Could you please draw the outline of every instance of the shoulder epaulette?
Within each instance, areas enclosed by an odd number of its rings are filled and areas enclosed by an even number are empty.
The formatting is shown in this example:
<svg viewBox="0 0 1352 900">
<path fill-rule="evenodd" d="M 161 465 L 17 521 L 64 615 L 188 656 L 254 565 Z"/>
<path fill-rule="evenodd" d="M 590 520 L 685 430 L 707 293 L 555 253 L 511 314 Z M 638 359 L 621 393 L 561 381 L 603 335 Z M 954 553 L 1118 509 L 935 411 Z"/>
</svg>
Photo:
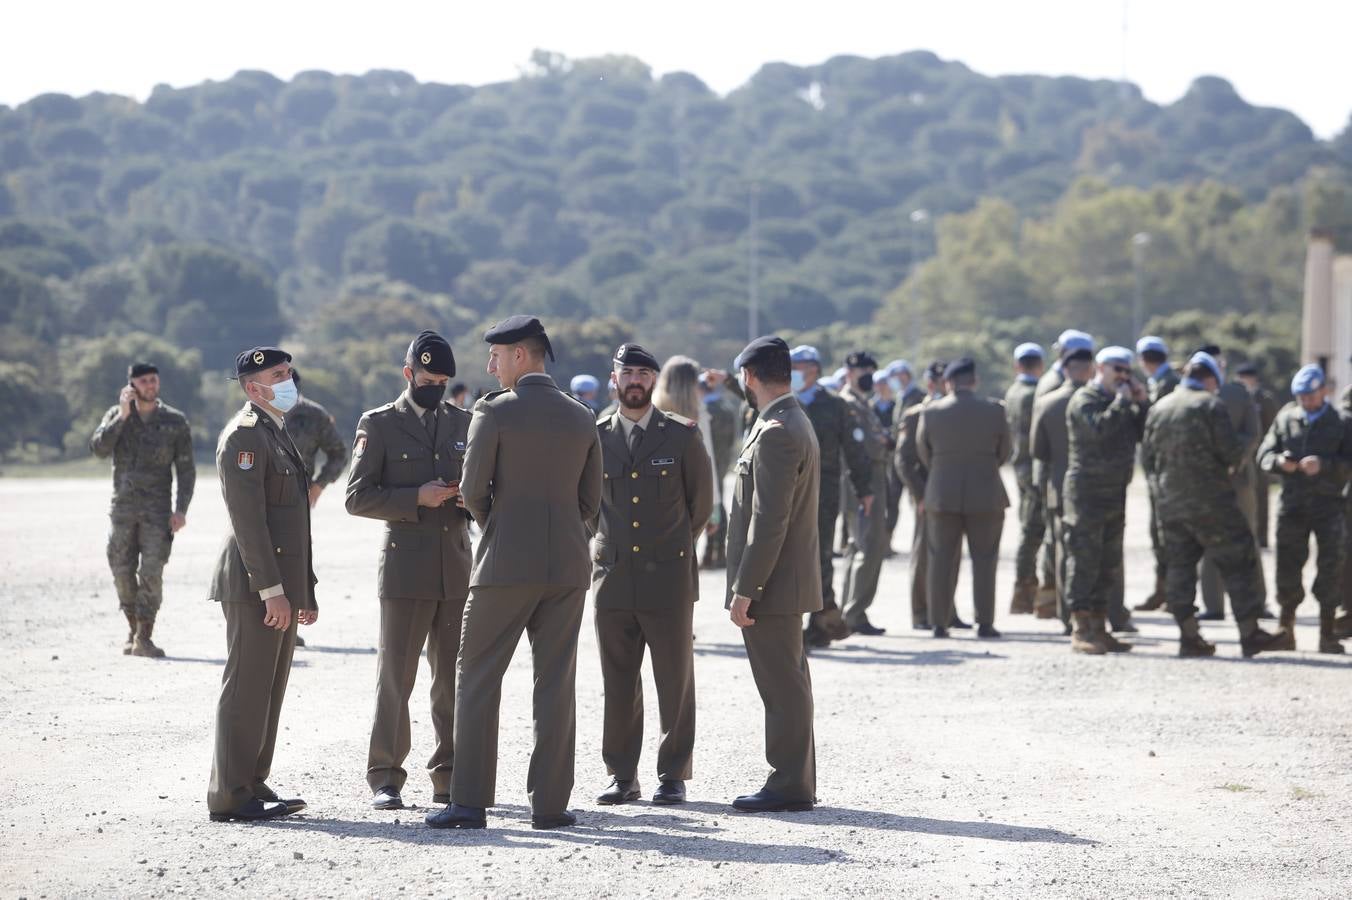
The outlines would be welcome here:
<svg viewBox="0 0 1352 900">
<path fill-rule="evenodd" d="M 367 416 L 376 416 L 384 414 L 395 409 L 395 402 L 391 402 L 367 411 L 362 415 Z"/>
<path fill-rule="evenodd" d="M 673 422 L 682 426 L 693 429 L 699 424 L 695 421 L 681 415 L 664 411 L 664 415 Z"/>
<path fill-rule="evenodd" d="M 256 427 L 258 419 L 256 411 L 252 409 L 247 409 L 240 414 L 238 418 L 238 427 L 251 428 Z"/>
</svg>

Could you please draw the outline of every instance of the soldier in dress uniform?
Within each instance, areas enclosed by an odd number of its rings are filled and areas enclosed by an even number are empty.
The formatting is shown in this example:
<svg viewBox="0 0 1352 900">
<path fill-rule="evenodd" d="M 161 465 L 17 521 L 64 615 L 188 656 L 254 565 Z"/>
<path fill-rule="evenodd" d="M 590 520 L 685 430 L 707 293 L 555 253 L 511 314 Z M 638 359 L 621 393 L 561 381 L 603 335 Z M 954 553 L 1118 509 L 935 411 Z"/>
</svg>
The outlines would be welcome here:
<svg viewBox="0 0 1352 900">
<path fill-rule="evenodd" d="M 526 781 L 534 829 L 549 829 L 577 824 L 567 807 L 574 781 L 577 642 L 591 570 L 588 542 L 596 527 L 602 497 L 603 465 L 597 423 L 589 407 L 563 393 L 544 368 L 553 351 L 542 323 L 533 316 L 513 316 L 487 330 L 484 340 L 490 345 L 488 370 L 503 386 L 475 404 L 461 480 L 461 501 L 484 531 L 477 547 L 462 627 L 455 714 L 455 745 L 450 804 L 425 820 L 433 828 L 483 828 L 495 799 L 501 682 L 524 631 L 529 634 L 535 677 L 533 704 L 535 744 Z"/>
<path fill-rule="evenodd" d="M 308 479 L 302 459 L 286 432 L 284 416 L 299 397 L 290 375 L 291 355 L 274 347 L 257 347 L 239 354 L 235 372 L 248 401 L 222 430 L 215 458 L 230 527 L 213 574 L 210 597 L 220 603 L 226 625 L 227 657 L 217 711 L 214 757 L 207 801 L 211 821 L 246 821 L 288 815 L 306 807 L 303 799 L 282 799 L 266 784 L 271 768 L 281 711 L 287 688 L 298 624 L 313 625 L 318 616 L 312 560 Z"/>
<path fill-rule="evenodd" d="M 435 803 L 448 804 L 454 759 L 455 669 L 471 565 L 467 515 L 456 502 L 471 415 L 445 399 L 445 388 L 457 369 L 449 342 L 434 331 L 423 331 L 411 341 L 403 361 L 405 389 L 395 401 L 364 413 L 357 426 L 345 503 L 348 513 L 384 521 L 379 569 L 380 631 L 375 712 L 368 752 L 366 775 L 376 809 L 403 809 L 402 790 L 408 774 L 402 766 L 411 748 L 409 703 L 424 645 L 431 673 L 431 715 L 437 746 L 427 764 Z"/>
<path fill-rule="evenodd" d="M 712 469 L 696 421 L 657 409 L 651 402 L 659 368 L 656 358 L 637 343 L 625 343 L 614 353 L 612 377 L 618 388 L 619 411 L 598 423 L 604 467 L 601 524 L 593 542 L 592 587 L 605 700 L 601 755 L 613 782 L 597 801 L 605 806 L 632 801 L 642 796 L 637 771 L 643 740 L 644 715 L 641 670 L 645 649 L 651 656 L 661 732 L 656 763 L 659 785 L 652 799 L 655 804 L 683 803 L 691 774 L 695 734 L 695 697 L 692 628 L 694 602 L 699 598 L 695 544 L 711 514 L 713 503 Z"/>
</svg>

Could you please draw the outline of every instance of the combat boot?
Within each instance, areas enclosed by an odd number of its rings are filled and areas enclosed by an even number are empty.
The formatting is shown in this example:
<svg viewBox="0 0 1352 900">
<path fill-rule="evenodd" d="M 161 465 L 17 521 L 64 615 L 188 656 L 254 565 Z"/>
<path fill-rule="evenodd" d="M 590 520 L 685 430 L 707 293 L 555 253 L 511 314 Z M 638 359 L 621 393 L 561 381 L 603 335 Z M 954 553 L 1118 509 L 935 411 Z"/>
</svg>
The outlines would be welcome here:
<svg viewBox="0 0 1352 900">
<path fill-rule="evenodd" d="M 1275 651 L 1295 651 L 1297 647 L 1294 633 L 1296 621 L 1296 607 L 1281 607 L 1278 633 L 1283 639 L 1269 649 Z"/>
<path fill-rule="evenodd" d="M 1058 617 L 1058 597 L 1055 587 L 1043 586 L 1035 589 L 1034 611 L 1037 619 L 1053 619 Z"/>
<path fill-rule="evenodd" d="M 1336 637 L 1343 638 L 1352 637 L 1352 613 L 1347 613 L 1336 618 L 1334 624 L 1334 633 Z"/>
<path fill-rule="evenodd" d="M 1344 654 L 1345 650 L 1335 630 L 1336 609 L 1321 609 L 1320 616 L 1320 635 L 1318 649 L 1320 653 L 1333 654 Z"/>
<path fill-rule="evenodd" d="M 163 650 L 153 643 L 151 637 L 154 625 L 153 620 L 138 620 L 131 655 L 150 658 L 162 658 L 166 655 Z"/>
<path fill-rule="evenodd" d="M 1132 648 L 1132 644 L 1117 640 L 1107 629 L 1105 613 L 1100 612 L 1091 614 L 1095 635 L 1098 641 L 1103 644 L 1108 653 L 1120 653 L 1129 652 Z"/>
<path fill-rule="evenodd" d="M 1167 599 L 1165 589 L 1165 585 L 1163 579 L 1157 578 L 1154 591 L 1144 602 L 1138 604 L 1133 608 L 1137 611 L 1154 611 L 1162 608 L 1165 604 Z"/>
<path fill-rule="evenodd" d="M 128 634 L 123 649 L 123 655 L 131 655 L 134 645 L 134 641 L 136 630 L 136 620 L 134 614 L 128 611 L 124 610 L 124 614 L 129 626 Z"/>
<path fill-rule="evenodd" d="M 1073 612 L 1074 627 L 1071 637 L 1071 648 L 1073 652 L 1091 655 L 1103 655 L 1109 651 L 1105 643 L 1101 638 L 1099 630 L 1095 626 L 1094 617 L 1091 612 Z"/>
<path fill-rule="evenodd" d="M 1241 624 L 1241 650 L 1244 658 L 1251 658 L 1263 652 L 1279 651 L 1288 640 L 1289 636 L 1283 629 L 1275 633 L 1270 633 L 1258 627 L 1256 620 Z"/>
<path fill-rule="evenodd" d="M 1180 643 L 1178 656 L 1182 658 L 1215 656 L 1216 646 L 1204 639 L 1201 635 L 1199 626 L 1195 617 L 1191 616 L 1179 624 L 1180 630 Z"/>
<path fill-rule="evenodd" d="M 1038 590 L 1038 581 L 1034 579 L 1016 581 L 1010 607 L 1010 614 L 1030 614 L 1034 612 L 1034 597 Z"/>
</svg>

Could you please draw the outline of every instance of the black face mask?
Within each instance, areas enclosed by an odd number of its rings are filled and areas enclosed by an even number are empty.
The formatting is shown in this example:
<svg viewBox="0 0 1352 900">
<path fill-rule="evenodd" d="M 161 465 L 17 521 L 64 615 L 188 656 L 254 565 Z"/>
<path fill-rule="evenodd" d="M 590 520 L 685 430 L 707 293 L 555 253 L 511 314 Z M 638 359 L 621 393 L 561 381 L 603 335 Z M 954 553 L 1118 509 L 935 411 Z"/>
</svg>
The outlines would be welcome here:
<svg viewBox="0 0 1352 900">
<path fill-rule="evenodd" d="M 857 381 L 858 388 L 862 393 L 867 394 L 872 392 L 874 384 L 874 377 L 872 373 L 865 373 L 860 375 Z"/>
<path fill-rule="evenodd" d="M 418 385 L 410 383 L 410 398 L 420 407 L 424 409 L 435 409 L 443 399 L 446 389 L 446 383 L 437 383 Z"/>
</svg>

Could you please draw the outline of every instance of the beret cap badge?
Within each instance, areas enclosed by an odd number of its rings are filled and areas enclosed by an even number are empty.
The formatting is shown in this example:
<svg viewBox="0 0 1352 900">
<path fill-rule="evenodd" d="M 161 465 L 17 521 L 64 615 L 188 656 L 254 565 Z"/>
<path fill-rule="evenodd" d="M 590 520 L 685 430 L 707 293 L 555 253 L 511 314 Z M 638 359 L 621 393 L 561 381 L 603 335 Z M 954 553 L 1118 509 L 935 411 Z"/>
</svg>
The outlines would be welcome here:
<svg viewBox="0 0 1352 900">
<path fill-rule="evenodd" d="M 265 357 L 263 352 L 260 350 L 258 350 L 253 353 L 253 360 L 255 364 L 261 365 L 264 361 Z"/>
<path fill-rule="evenodd" d="M 420 359 L 423 365 L 428 365 L 431 361 L 432 357 L 430 352 L 424 351 L 421 355 Z"/>
</svg>

